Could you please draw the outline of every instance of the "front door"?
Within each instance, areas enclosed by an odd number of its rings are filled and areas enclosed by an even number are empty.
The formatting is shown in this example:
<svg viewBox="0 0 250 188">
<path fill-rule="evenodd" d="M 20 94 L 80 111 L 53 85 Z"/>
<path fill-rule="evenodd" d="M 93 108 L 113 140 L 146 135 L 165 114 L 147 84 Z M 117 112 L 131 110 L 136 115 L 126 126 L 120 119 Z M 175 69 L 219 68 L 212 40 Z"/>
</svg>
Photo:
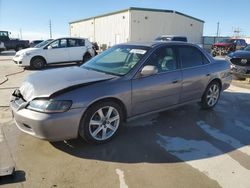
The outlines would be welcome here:
<svg viewBox="0 0 250 188">
<path fill-rule="evenodd" d="M 171 47 L 165 46 L 166 47 L 161 47 L 155 50 L 144 64 L 143 66 L 150 65 L 155 65 L 158 69 L 158 73 L 154 75 L 146 77 L 141 77 L 137 75 L 132 81 L 132 111 L 133 115 L 137 115 L 148 112 L 165 108 L 179 103 L 179 100 L 182 82 L 182 78 L 181 71 L 178 67 L 175 49 Z"/>
<path fill-rule="evenodd" d="M 44 49 L 46 50 L 47 62 L 48 63 L 53 63 L 68 62 L 69 60 L 69 51 L 67 47 L 67 39 L 60 39 L 56 40 L 50 44 L 51 48 Z"/>
</svg>

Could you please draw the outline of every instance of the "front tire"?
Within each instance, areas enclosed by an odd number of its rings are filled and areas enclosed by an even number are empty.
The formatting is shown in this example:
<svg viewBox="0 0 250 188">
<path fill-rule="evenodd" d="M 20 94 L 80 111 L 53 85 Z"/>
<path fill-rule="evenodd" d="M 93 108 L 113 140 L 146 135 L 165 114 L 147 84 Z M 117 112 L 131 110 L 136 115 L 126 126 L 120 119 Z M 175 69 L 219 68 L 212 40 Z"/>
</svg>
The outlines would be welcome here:
<svg viewBox="0 0 250 188">
<path fill-rule="evenodd" d="M 220 84 L 216 81 L 212 81 L 207 87 L 202 97 L 201 102 L 201 107 L 204 109 L 210 109 L 214 107 L 217 103 L 219 99 L 220 95 L 221 88 Z"/>
<path fill-rule="evenodd" d="M 79 128 L 79 135 L 83 138 L 89 143 L 97 144 L 101 144 L 106 142 L 112 139 L 118 132 L 123 122 L 123 115 L 121 107 L 116 103 L 115 103 L 111 101 L 109 102 L 105 102 L 91 106 L 86 112 L 81 121 Z"/>
<path fill-rule="evenodd" d="M 33 58 L 31 61 L 31 68 L 37 70 L 39 70 L 45 67 L 46 63 L 44 59 L 40 57 L 35 57 L 37 58 Z"/>
</svg>

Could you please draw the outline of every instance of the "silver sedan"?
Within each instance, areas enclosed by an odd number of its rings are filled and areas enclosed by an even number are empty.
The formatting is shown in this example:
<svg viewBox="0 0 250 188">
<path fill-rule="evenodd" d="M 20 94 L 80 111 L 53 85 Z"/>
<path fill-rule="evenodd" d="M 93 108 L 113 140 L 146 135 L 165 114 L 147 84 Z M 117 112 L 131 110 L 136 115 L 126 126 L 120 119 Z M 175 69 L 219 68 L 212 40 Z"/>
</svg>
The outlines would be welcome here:
<svg viewBox="0 0 250 188">
<path fill-rule="evenodd" d="M 60 69 L 48 70 L 33 74 L 27 77 L 21 87 L 14 92 L 10 104 L 17 127 L 24 132 L 39 138 L 51 141 L 55 141 L 75 138 L 79 135 L 84 138 L 87 142 L 94 143 L 103 143 L 113 138 L 118 132 L 124 121 L 147 114 L 161 111 L 194 102 L 199 102 L 202 108 L 209 109 L 214 107 L 218 101 L 221 92 L 229 87 L 231 80 L 229 63 L 226 61 L 216 61 L 208 54 L 199 47 L 195 45 L 181 42 L 154 42 L 150 43 L 130 43 L 117 45 L 102 53 L 84 64 L 80 67 L 71 67 Z"/>
</svg>

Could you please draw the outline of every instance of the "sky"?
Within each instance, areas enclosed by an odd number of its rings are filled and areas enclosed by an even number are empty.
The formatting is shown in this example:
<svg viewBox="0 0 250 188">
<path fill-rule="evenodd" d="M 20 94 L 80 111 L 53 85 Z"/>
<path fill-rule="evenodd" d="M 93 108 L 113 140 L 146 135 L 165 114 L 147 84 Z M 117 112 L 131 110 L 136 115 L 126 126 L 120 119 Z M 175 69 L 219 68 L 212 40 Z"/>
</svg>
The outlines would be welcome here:
<svg viewBox="0 0 250 188">
<path fill-rule="evenodd" d="M 45 39 L 49 38 L 49 20 L 51 20 L 52 26 L 52 37 L 55 38 L 65 36 L 69 36 L 69 22 L 119 10 L 125 9 L 131 7 L 151 8 L 160 9 L 173 10 L 181 12 L 205 21 L 204 28 L 204 36 L 216 35 L 217 23 L 220 22 L 220 36 L 232 36 L 234 29 L 239 28 L 241 35 L 250 36 L 250 18 L 249 14 L 250 6 L 250 0 L 90 0 L 20 0 L 0 0 L 0 30 L 7 30 L 11 32 L 13 38 L 21 38 L 29 40 L 40 39 Z"/>
</svg>

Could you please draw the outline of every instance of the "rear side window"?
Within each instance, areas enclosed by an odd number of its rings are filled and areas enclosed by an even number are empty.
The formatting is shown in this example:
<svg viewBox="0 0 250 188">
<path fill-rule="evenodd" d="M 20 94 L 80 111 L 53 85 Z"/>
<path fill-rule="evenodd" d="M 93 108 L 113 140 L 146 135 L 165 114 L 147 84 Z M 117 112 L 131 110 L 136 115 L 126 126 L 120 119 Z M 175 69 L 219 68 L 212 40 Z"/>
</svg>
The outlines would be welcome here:
<svg viewBox="0 0 250 188">
<path fill-rule="evenodd" d="M 83 39 L 79 39 L 78 42 L 78 46 L 85 46 L 85 40 Z"/>
<path fill-rule="evenodd" d="M 68 39 L 68 47 L 77 47 L 78 46 L 77 41 L 76 39 Z"/>
<path fill-rule="evenodd" d="M 187 68 L 199 66 L 204 64 L 208 64 L 209 62 L 205 56 L 196 48 L 194 47 L 185 46 L 183 47 L 179 47 L 179 54 L 182 66 L 182 68 Z"/>
<path fill-rule="evenodd" d="M 185 37 L 175 37 L 171 40 L 176 41 L 178 41 L 187 42 L 187 38 Z"/>
<path fill-rule="evenodd" d="M 241 40 L 241 45 L 245 46 L 246 44 L 245 40 Z"/>
</svg>

